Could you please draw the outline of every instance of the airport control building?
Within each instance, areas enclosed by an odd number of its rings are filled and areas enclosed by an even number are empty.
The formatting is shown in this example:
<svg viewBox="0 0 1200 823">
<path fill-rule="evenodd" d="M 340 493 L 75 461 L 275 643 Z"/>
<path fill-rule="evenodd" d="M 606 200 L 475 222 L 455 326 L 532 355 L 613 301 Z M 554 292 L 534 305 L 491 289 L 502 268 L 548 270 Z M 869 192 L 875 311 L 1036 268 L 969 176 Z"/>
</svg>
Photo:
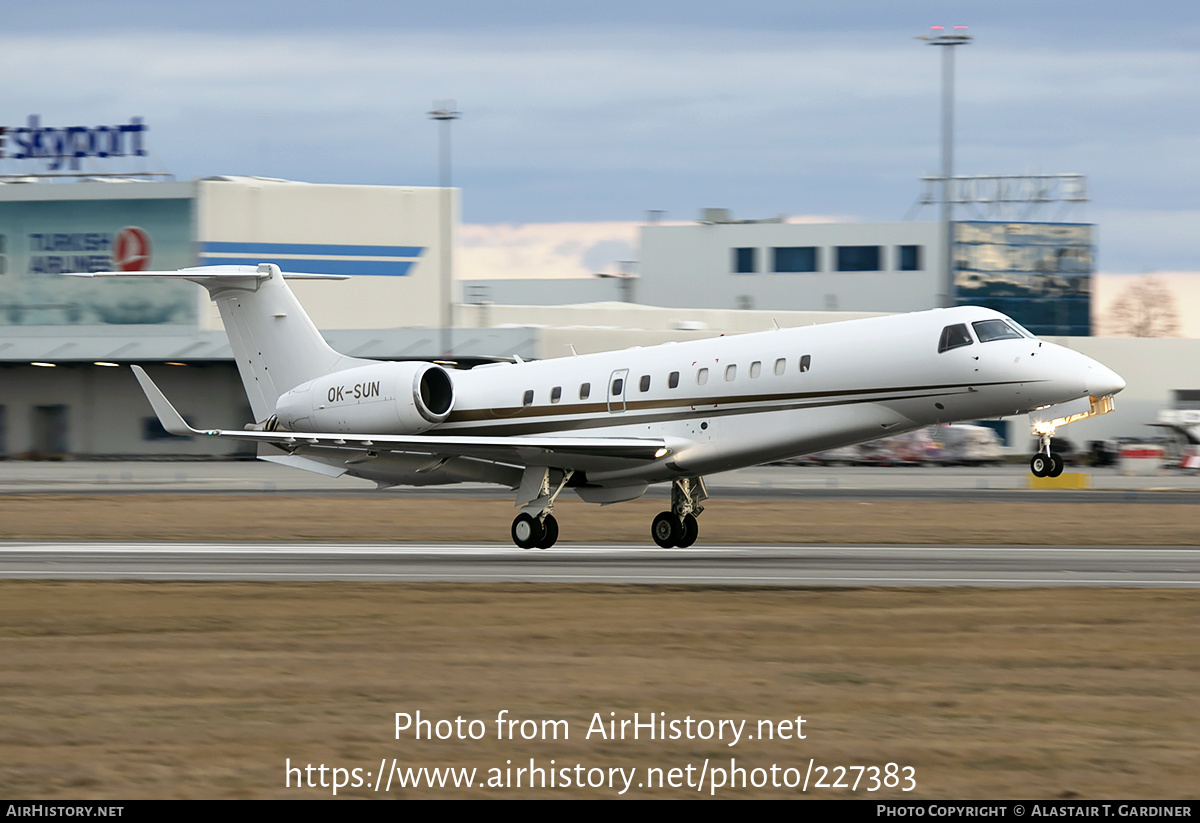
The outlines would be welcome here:
<svg viewBox="0 0 1200 823">
<path fill-rule="evenodd" d="M 768 308 L 871 312 L 919 311 L 946 305 L 980 305 L 1008 314 L 1036 334 L 1080 336 L 1090 335 L 1090 280 L 1094 270 L 1093 227 L 1087 224 L 968 220 L 952 223 L 953 293 L 947 301 L 942 275 L 946 244 L 944 224 L 937 222 L 856 223 L 789 223 L 782 220 L 734 220 L 726 209 L 708 209 L 694 225 L 648 225 L 641 230 L 639 301 L 658 306 L 690 306 L 699 294 L 710 308 Z"/>
</svg>

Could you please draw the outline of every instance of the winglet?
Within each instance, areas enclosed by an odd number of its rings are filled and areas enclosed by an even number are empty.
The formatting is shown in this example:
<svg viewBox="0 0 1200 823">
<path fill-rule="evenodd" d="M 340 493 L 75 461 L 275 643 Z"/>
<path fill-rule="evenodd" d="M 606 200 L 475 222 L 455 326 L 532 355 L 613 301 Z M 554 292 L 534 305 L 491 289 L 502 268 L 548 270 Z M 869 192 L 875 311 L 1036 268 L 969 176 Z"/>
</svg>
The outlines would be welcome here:
<svg viewBox="0 0 1200 823">
<path fill-rule="evenodd" d="M 203 435 L 209 433 L 190 427 L 152 380 L 140 366 L 132 365 L 132 369 L 141 387 L 164 429 L 169 433 L 182 436 Z"/>
</svg>

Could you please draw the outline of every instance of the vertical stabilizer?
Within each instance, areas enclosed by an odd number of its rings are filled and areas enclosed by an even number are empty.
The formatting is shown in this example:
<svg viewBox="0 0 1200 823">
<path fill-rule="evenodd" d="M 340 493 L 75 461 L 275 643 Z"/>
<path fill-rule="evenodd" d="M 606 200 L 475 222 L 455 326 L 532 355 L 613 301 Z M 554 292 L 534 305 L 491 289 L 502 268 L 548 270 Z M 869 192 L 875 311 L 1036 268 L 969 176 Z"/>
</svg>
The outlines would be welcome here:
<svg viewBox="0 0 1200 823">
<path fill-rule="evenodd" d="M 309 274 L 283 274 L 276 264 L 262 263 L 256 267 L 237 265 L 199 267 L 168 271 L 65 273 L 69 276 L 95 278 L 119 277 L 126 278 L 161 277 L 189 280 L 205 287 L 219 309 L 256 422 L 264 422 L 273 414 L 279 397 L 299 384 L 336 371 L 377 362 L 343 355 L 333 350 L 326 342 L 283 279 L 349 279 L 344 276 Z"/>
<path fill-rule="evenodd" d="M 263 264 L 245 278 L 216 277 L 206 278 L 202 269 L 185 270 L 192 280 L 204 286 L 218 307 L 256 421 L 262 422 L 273 413 L 278 397 L 301 383 L 340 370 L 375 362 L 341 355 L 328 345 L 286 283 L 278 267 L 273 264 Z"/>
</svg>

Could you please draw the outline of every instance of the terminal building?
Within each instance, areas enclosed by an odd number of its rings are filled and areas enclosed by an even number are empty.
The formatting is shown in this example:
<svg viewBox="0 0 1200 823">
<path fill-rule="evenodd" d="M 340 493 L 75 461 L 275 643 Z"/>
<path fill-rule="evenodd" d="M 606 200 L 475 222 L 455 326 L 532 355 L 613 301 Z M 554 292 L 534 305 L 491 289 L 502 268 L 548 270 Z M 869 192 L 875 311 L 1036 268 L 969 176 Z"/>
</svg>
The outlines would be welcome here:
<svg viewBox="0 0 1200 823">
<path fill-rule="evenodd" d="M 459 330 L 445 343 L 440 332 L 442 244 L 438 218 L 446 204 L 457 215 L 457 191 L 437 188 L 321 185 L 249 178 L 217 178 L 188 182 L 101 178 L 76 182 L 10 182 L 0 185 L 0 369 L 4 373 L 0 407 L 0 456 L 212 454 L 215 444 L 174 437 L 163 431 L 140 395 L 127 365 L 145 364 L 191 420 L 214 426 L 239 427 L 250 420 L 249 409 L 218 312 L 204 290 L 192 284 L 150 279 L 92 279 L 62 276 L 66 272 L 170 270 L 200 265 L 277 263 L 286 271 L 352 275 L 350 282 L 292 281 L 298 297 L 334 347 L 353 356 L 385 359 L 436 358 L 449 346 L 458 357 L 536 357 L 535 342 L 524 328 Z"/>
</svg>

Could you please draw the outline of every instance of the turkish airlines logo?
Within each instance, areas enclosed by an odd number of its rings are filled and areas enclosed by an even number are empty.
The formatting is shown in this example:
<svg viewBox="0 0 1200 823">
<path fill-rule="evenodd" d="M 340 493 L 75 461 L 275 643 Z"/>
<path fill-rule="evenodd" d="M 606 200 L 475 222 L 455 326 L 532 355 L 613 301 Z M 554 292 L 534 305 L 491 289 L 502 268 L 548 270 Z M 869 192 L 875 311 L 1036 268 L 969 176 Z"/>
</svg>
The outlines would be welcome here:
<svg viewBox="0 0 1200 823">
<path fill-rule="evenodd" d="M 151 256 L 151 243 L 148 233 L 143 229 L 136 227 L 127 227 L 122 229 L 116 234 L 113 245 L 114 266 L 117 271 L 130 272 L 144 271 L 149 267 Z"/>
</svg>

